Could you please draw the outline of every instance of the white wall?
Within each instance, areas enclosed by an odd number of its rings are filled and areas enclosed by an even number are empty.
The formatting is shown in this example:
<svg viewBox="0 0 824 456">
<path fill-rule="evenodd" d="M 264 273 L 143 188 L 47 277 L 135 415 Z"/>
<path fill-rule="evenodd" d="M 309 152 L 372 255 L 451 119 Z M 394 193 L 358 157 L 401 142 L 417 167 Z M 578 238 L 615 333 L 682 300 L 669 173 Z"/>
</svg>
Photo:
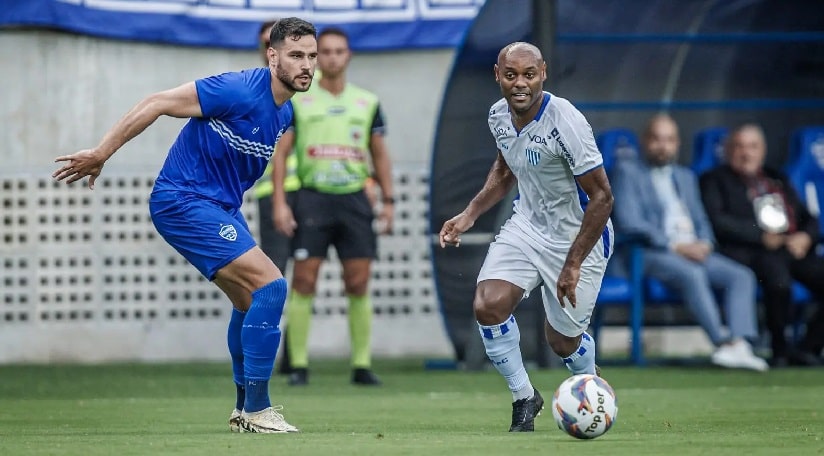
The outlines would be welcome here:
<svg viewBox="0 0 824 456">
<path fill-rule="evenodd" d="M 115 41 L 44 31 L 0 31 L 0 204 L 0 363 L 15 362 L 205 359 L 226 359 L 225 330 L 229 305 L 211 284 L 203 283 L 192 267 L 175 259 L 178 255 L 154 235 L 146 205 L 151 182 L 184 120 L 163 118 L 119 151 L 107 165 L 99 187 L 92 193 L 76 185 L 69 188 L 51 183 L 55 156 L 94 146 L 113 123 L 144 96 L 204 76 L 259 65 L 257 52 L 189 48 Z M 383 275 L 372 286 L 383 293 L 373 302 L 385 312 L 375 318 L 373 345 L 377 356 L 425 355 L 450 356 L 451 352 L 433 294 L 426 232 L 426 178 L 443 86 L 450 72 L 453 50 L 438 50 L 355 55 L 349 79 L 379 94 L 389 127 L 388 143 L 396 164 L 396 176 L 406 176 L 397 190 L 409 193 L 409 200 L 399 202 L 399 225 L 407 234 L 381 238 L 381 258 L 374 268 Z M 345 317 L 338 310 L 346 308 L 336 263 L 324 267 L 317 305 L 323 313 L 315 318 L 309 349 L 315 355 L 342 356 L 349 352 Z M 256 206 L 250 204 L 244 212 L 256 233 Z"/>
<path fill-rule="evenodd" d="M 3 90 L 0 106 L 0 157 L 4 168 L 49 165 L 54 156 L 93 146 L 113 123 L 144 96 L 200 77 L 260 65 L 256 51 L 243 51 L 181 47 L 107 40 L 54 32 L 36 31 L 0 31 L 0 86 Z M 350 69 L 350 80 L 377 93 L 380 97 L 389 127 L 388 141 L 394 159 L 399 162 L 428 163 L 443 88 L 451 68 L 454 50 L 427 50 L 406 52 L 355 54 Z M 112 160 L 108 166 L 143 166 L 158 168 L 183 121 L 164 118 L 126 146 Z"/>
</svg>

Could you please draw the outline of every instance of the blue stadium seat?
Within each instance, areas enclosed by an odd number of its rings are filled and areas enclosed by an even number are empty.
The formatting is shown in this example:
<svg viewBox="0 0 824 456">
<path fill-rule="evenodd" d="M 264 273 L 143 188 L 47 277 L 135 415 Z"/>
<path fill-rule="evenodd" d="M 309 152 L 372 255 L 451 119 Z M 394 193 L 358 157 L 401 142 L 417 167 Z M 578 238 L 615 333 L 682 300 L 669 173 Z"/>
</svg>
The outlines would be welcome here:
<svg viewBox="0 0 824 456">
<path fill-rule="evenodd" d="M 699 175 L 717 166 L 723 162 L 723 142 L 730 131 L 724 127 L 711 127 L 699 131 L 694 135 L 693 146 L 693 153 L 690 168 L 698 175 Z"/>
<path fill-rule="evenodd" d="M 629 325 L 631 333 L 630 361 L 638 366 L 644 364 L 641 336 L 644 310 L 643 293 L 641 285 L 642 275 L 642 250 L 639 242 L 616 235 L 616 252 L 611 261 L 624 261 L 619 257 L 623 254 L 629 256 L 627 275 L 607 275 L 603 280 L 596 307 L 591 323 L 591 328 L 597 344 L 600 339 L 599 335 L 602 324 L 602 313 L 599 308 L 613 305 L 628 306 L 630 310 L 630 318 Z M 597 136 L 596 143 L 603 157 L 605 171 L 609 173 L 616 162 L 625 159 L 636 159 L 639 154 L 639 143 L 635 134 L 630 129 L 618 128 L 605 131 Z"/>
<path fill-rule="evenodd" d="M 617 160 L 628 159 L 634 159 L 638 157 L 640 153 L 640 148 L 638 139 L 633 131 L 625 128 L 616 128 L 607 130 L 597 136 L 596 143 L 599 150 L 602 154 L 604 163 L 604 169 L 608 172 L 611 170 Z"/>
<path fill-rule="evenodd" d="M 645 300 L 657 303 L 667 303 L 680 302 L 681 298 L 680 296 L 666 287 L 663 283 L 656 279 L 652 278 L 646 278 L 644 281 Z"/>
<path fill-rule="evenodd" d="M 796 129 L 791 138 L 790 142 L 789 153 L 786 161 L 787 167 L 784 169 L 788 171 L 794 167 L 805 151 L 810 151 L 814 145 L 819 144 L 824 140 L 824 126 L 807 126 Z"/>
<path fill-rule="evenodd" d="M 810 127 L 799 129 L 793 136 L 789 162 L 785 170 L 794 188 L 811 213 L 819 218 L 820 242 L 824 237 L 824 214 L 821 210 L 821 205 L 824 201 L 824 127 Z"/>
</svg>

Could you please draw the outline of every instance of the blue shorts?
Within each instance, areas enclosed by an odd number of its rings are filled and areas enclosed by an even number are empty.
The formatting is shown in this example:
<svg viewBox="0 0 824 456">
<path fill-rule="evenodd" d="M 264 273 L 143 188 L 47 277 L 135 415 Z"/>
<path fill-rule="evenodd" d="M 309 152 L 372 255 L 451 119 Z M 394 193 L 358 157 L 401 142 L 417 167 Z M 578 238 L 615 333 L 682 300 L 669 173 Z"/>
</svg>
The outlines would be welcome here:
<svg viewBox="0 0 824 456">
<path fill-rule="evenodd" d="M 219 270 L 255 246 L 256 243 L 241 212 L 235 208 L 227 207 L 217 202 L 181 192 L 162 192 L 152 195 L 149 205 L 152 220 L 157 230 L 164 240 L 199 270 L 202 275 L 211 281 Z"/>
</svg>

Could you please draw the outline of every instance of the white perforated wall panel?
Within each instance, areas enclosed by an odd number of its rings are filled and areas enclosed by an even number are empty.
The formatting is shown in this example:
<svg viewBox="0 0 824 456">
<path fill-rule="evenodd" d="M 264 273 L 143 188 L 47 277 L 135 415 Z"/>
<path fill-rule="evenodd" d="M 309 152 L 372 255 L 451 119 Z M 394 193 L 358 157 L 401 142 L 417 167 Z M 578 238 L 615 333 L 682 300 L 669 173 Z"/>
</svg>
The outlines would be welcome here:
<svg viewBox="0 0 824 456">
<path fill-rule="evenodd" d="M 92 191 L 79 183 L 69 185 L 53 182 L 47 173 L 37 172 L 0 175 L 2 216 L 0 252 L 0 362 L 68 360 L 81 361 L 179 359 L 226 359 L 225 329 L 230 307 L 223 294 L 162 240 L 153 227 L 148 211 L 148 199 L 153 183 L 154 173 L 107 169 Z M 417 168 L 396 169 L 397 208 L 395 234 L 381 238 L 371 286 L 375 316 L 373 344 L 376 355 L 450 354 L 433 293 L 427 229 L 427 174 Z M 313 356 L 344 356 L 348 350 L 347 305 L 340 276 L 341 269 L 333 252 L 322 268 L 309 347 Z M 258 235 L 257 206 L 248 199 L 243 210 L 253 234 Z M 26 344 L 15 343 L 15 339 L 31 341 Z"/>
</svg>

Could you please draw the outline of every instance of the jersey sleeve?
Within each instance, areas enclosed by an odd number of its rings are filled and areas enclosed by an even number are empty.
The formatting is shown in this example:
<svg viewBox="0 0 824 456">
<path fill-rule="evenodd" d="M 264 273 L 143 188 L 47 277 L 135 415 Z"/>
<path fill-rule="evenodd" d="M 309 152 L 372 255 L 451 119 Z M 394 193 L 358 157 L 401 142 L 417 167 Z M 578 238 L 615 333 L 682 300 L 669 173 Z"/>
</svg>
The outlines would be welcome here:
<svg viewBox="0 0 824 456">
<path fill-rule="evenodd" d="M 567 161 L 572 172 L 576 176 L 580 176 L 602 165 L 604 160 L 597 147 L 591 127 L 584 115 L 569 103 L 565 108 L 561 110 L 557 125 L 550 133 L 551 140 L 555 143 L 556 151 Z"/>
<path fill-rule="evenodd" d="M 220 118 L 231 117 L 242 110 L 249 97 L 249 89 L 240 73 L 225 73 L 196 80 L 195 84 L 203 117 L 213 117 Z"/>
<path fill-rule="evenodd" d="M 373 116 L 371 128 L 371 134 L 386 135 L 386 126 L 380 104 L 378 103 L 376 107 L 374 116 Z"/>
<path fill-rule="evenodd" d="M 286 127 L 286 131 L 290 131 L 295 132 L 296 130 L 296 117 L 293 110 L 291 118 L 289 123 L 288 123 Z"/>
<path fill-rule="evenodd" d="M 500 149 L 499 139 L 510 134 L 509 127 L 501 124 L 499 112 L 502 108 L 503 99 L 492 105 L 488 113 L 488 124 L 490 132 L 494 138 L 499 151 Z"/>
</svg>

